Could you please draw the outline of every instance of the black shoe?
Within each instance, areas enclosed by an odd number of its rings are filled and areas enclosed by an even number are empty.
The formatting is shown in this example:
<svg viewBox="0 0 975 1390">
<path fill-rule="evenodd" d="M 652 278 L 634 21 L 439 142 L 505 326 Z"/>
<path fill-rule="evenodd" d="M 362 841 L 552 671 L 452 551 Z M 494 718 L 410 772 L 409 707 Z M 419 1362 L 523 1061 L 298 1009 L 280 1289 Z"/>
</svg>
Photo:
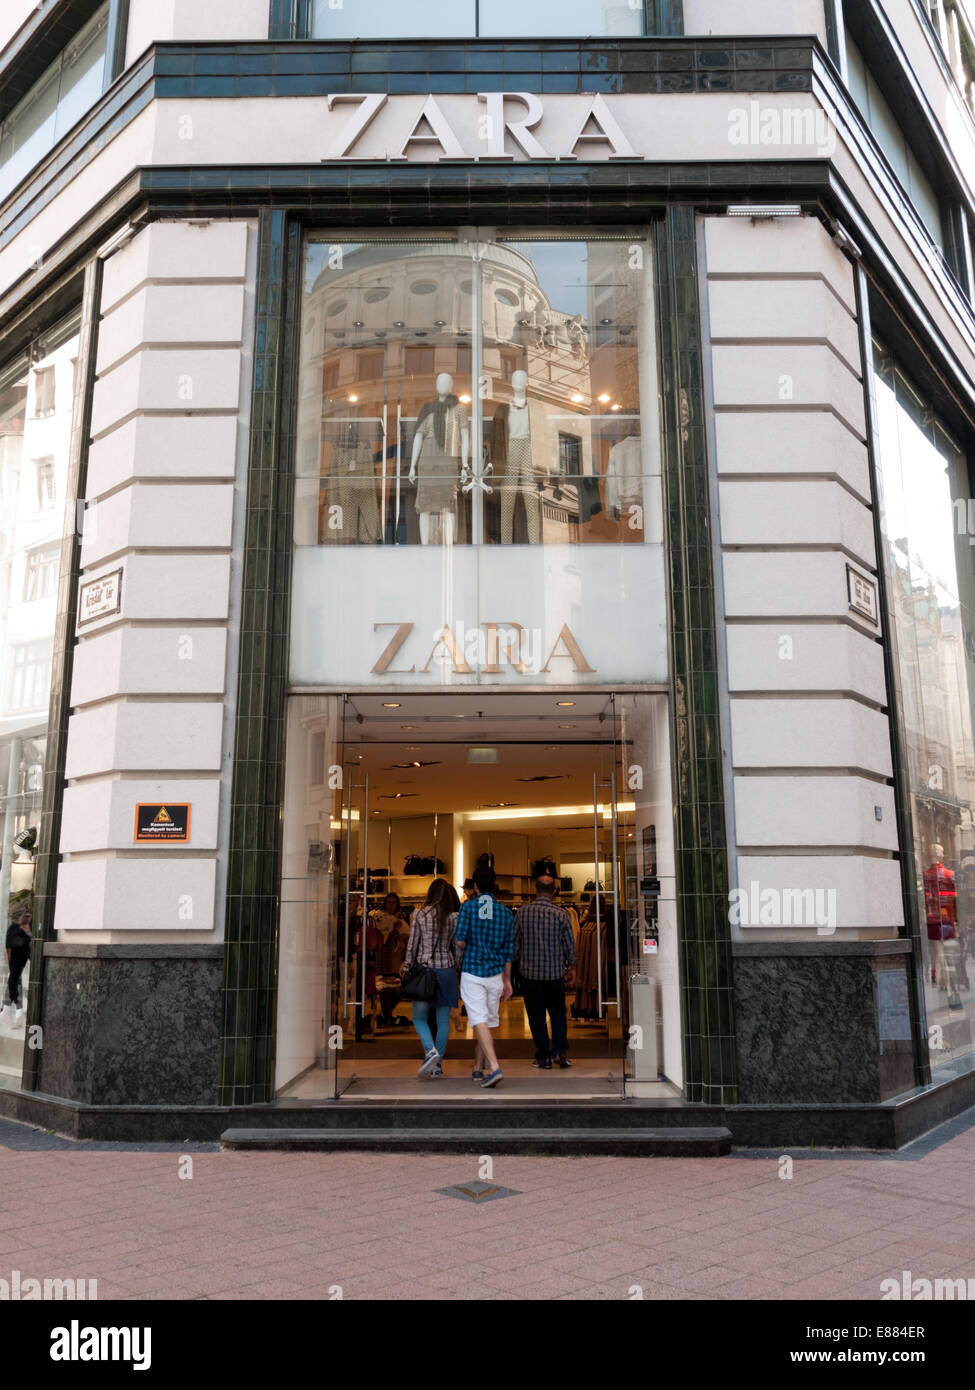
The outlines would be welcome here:
<svg viewBox="0 0 975 1390">
<path fill-rule="evenodd" d="M 560 1069 L 570 1069 L 572 1064 L 565 1053 L 557 1055 L 556 1060 Z"/>
<path fill-rule="evenodd" d="M 552 1069 L 552 1061 L 551 1057 L 546 1057 L 541 1059 L 537 1058 L 532 1063 L 533 1068 L 540 1069 Z"/>
</svg>

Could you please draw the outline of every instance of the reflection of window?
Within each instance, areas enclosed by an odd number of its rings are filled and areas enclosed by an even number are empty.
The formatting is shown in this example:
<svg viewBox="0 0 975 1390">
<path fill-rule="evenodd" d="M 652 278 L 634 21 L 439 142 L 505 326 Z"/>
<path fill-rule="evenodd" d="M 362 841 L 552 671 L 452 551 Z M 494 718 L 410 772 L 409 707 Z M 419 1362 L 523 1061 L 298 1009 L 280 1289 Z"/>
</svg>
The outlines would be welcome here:
<svg viewBox="0 0 975 1390">
<path fill-rule="evenodd" d="M 55 371 L 53 367 L 35 370 L 34 377 L 34 418 L 43 418 L 54 413 L 55 409 Z"/>
<path fill-rule="evenodd" d="M 365 292 L 364 297 L 365 303 L 372 304 L 381 302 L 389 297 L 390 290 L 386 288 L 374 288 Z"/>
<path fill-rule="evenodd" d="M 381 351 L 359 354 L 357 361 L 357 379 L 361 382 L 367 381 L 382 380 L 385 368 L 385 353 Z"/>
<path fill-rule="evenodd" d="M 347 308 L 347 300 L 341 299 L 334 301 L 327 307 L 326 312 L 327 316 L 331 317 L 341 313 Z"/>
<path fill-rule="evenodd" d="M 470 346 L 458 345 L 455 350 L 456 354 L 456 370 L 463 375 L 470 375 L 472 368 L 472 350 Z"/>
<path fill-rule="evenodd" d="M 966 103 L 975 116 L 975 40 L 969 27 L 963 7 L 954 0 L 923 0 L 923 6 L 927 13 L 935 33 L 948 58 L 957 82 Z"/>
<path fill-rule="evenodd" d="M 413 283 L 410 287 L 411 293 L 418 296 L 426 296 L 435 293 L 437 289 L 436 282 L 428 280 L 421 280 Z"/>
<path fill-rule="evenodd" d="M 11 670 L 9 700 L 9 709 L 13 712 L 23 712 L 45 709 L 48 702 L 51 679 L 51 649 L 48 643 L 28 643 L 13 648 L 11 655 Z"/>
<path fill-rule="evenodd" d="M 109 4 L 105 3 L 91 20 L 62 52 L 0 125 L 0 198 L 4 198 L 81 118 L 102 94 Z"/>
<path fill-rule="evenodd" d="M 404 357 L 404 371 L 408 376 L 428 375 L 433 373 L 435 369 L 435 349 L 431 347 L 406 347 Z"/>
<path fill-rule="evenodd" d="M 559 432 L 559 465 L 560 473 L 565 476 L 580 476 L 582 471 L 582 443 L 580 437 Z"/>
<path fill-rule="evenodd" d="M 333 390 L 338 387 L 340 376 L 340 362 L 336 360 L 325 365 L 323 372 L 323 387 L 325 391 Z"/>
<path fill-rule="evenodd" d="M 501 374 L 502 380 L 510 383 L 512 377 L 515 371 L 523 368 L 522 353 L 501 352 Z"/>
<path fill-rule="evenodd" d="M 47 510 L 54 506 L 56 498 L 55 469 L 53 457 L 35 460 L 35 467 L 38 510 Z"/>
<path fill-rule="evenodd" d="M 503 305 L 511 307 L 517 307 L 519 303 L 519 299 L 517 295 L 506 289 L 498 289 L 496 292 L 496 298 Z"/>
<path fill-rule="evenodd" d="M 55 592 L 59 561 L 59 551 L 57 547 L 48 547 L 43 550 L 33 551 L 28 554 L 25 571 L 24 590 L 24 601 L 30 601 L 51 596 Z"/>
</svg>

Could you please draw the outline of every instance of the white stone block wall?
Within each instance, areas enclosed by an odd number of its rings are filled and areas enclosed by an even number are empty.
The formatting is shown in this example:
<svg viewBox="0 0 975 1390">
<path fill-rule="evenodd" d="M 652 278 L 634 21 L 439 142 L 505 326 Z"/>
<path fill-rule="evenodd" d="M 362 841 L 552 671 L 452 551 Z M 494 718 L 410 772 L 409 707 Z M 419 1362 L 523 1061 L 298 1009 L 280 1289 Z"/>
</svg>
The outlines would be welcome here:
<svg viewBox="0 0 975 1390">
<path fill-rule="evenodd" d="M 87 484 L 81 584 L 121 568 L 121 611 L 79 625 L 74 655 L 55 927 L 62 940 L 159 942 L 220 939 L 226 872 L 243 513 L 248 443 L 256 226 L 244 221 L 172 222 L 148 225 L 105 263 Z M 190 837 L 186 844 L 145 846 L 134 841 L 137 803 L 190 803 Z"/>
<path fill-rule="evenodd" d="M 747 939 L 895 937 L 902 919 L 887 698 L 879 628 L 849 608 L 847 565 L 876 582 L 876 561 L 853 268 L 816 218 L 765 220 L 705 218 L 703 237 L 713 402 L 721 585 L 724 601 L 735 867 L 744 910 L 732 917 L 733 929 Z"/>
</svg>

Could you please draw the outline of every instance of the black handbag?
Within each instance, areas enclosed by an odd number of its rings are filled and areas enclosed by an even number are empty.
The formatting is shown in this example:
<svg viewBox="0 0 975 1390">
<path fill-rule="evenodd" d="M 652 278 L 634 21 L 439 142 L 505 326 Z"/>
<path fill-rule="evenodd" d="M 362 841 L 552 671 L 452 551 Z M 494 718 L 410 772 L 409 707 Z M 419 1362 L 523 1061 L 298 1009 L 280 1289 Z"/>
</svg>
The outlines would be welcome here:
<svg viewBox="0 0 975 1390">
<path fill-rule="evenodd" d="M 436 995 L 438 982 L 435 970 L 430 966 L 417 963 L 408 967 L 403 975 L 401 989 L 401 998 L 408 1001 L 431 1003 Z"/>
</svg>

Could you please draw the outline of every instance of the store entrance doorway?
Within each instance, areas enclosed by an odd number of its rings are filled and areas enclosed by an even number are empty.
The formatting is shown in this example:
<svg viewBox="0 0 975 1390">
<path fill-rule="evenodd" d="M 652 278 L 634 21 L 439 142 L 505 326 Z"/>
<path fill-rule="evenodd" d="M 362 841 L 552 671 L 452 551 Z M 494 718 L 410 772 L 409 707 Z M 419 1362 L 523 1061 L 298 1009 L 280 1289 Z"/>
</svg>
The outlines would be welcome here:
<svg viewBox="0 0 975 1390">
<path fill-rule="evenodd" d="M 288 774 L 278 1000 L 277 1094 L 282 1100 L 347 1099 L 451 1100 L 501 1096 L 603 1101 L 624 1095 L 678 1093 L 677 971 L 665 699 L 664 695 L 553 694 L 474 694 L 296 697 L 289 721 Z M 409 1004 L 400 995 L 400 975 L 413 917 L 436 880 L 446 880 L 460 898 L 477 863 L 493 863 L 499 900 L 513 911 L 534 897 L 536 873 L 553 867 L 577 954 L 575 977 L 567 988 L 569 1067 L 539 1068 L 522 995 L 502 1003 L 494 1038 L 505 1081 L 494 1091 L 481 1091 L 472 1080 L 473 1033 L 463 1007 L 453 1009 L 441 1076 L 418 1076 L 424 1053 Z"/>
</svg>

